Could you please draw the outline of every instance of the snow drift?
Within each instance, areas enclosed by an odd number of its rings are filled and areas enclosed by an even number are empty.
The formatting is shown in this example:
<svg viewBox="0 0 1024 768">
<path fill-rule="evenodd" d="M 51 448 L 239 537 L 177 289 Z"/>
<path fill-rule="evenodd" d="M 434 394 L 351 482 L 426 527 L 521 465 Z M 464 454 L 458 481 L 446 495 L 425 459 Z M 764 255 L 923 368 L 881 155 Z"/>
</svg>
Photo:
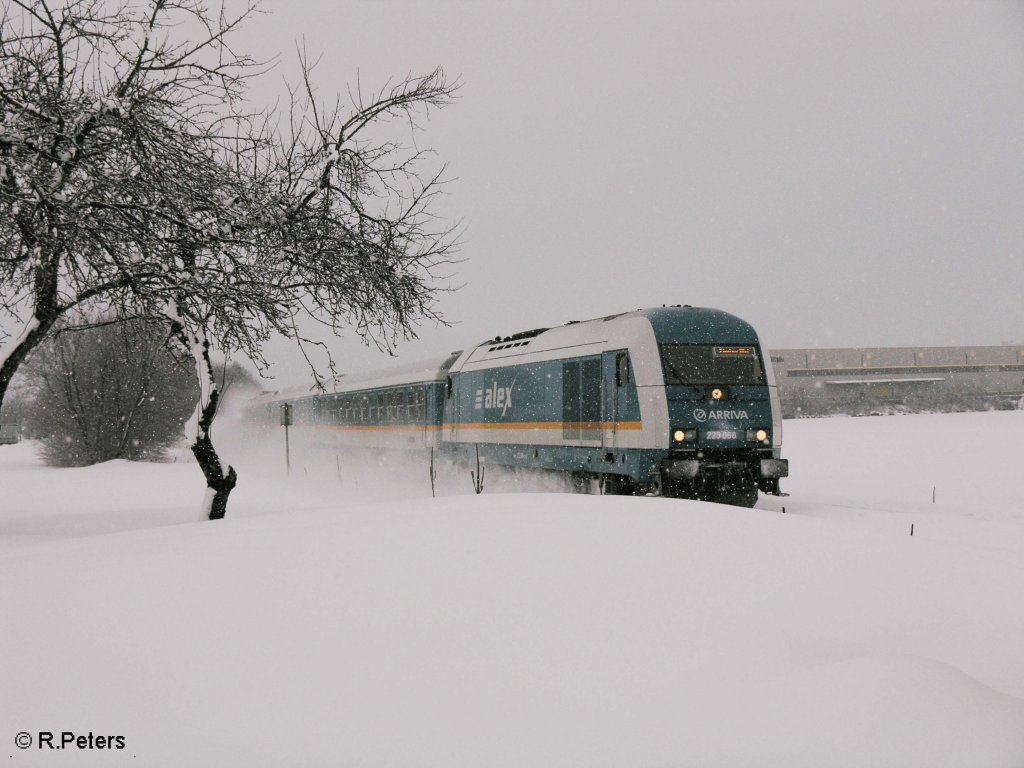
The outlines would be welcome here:
<svg viewBox="0 0 1024 768">
<path fill-rule="evenodd" d="M 1005 766 L 1024 765 L 1024 603 L 1024 525 L 1012 473 L 1024 412 L 788 422 L 786 446 L 794 468 L 789 499 L 763 499 L 754 511 L 689 501 L 541 493 L 465 495 L 431 499 L 424 479 L 420 498 L 373 502 L 340 495 L 338 479 L 248 471 L 240 461 L 240 484 L 227 520 L 189 524 L 202 483 L 196 466 L 112 464 L 79 470 L 44 470 L 20 447 L 0 450 L 0 604 L 6 621 L 0 636 L 0 724 L 12 765 L 389 765 Z M 15 733 L 63 730 L 125 736 L 126 749 L 64 753 L 14 747 Z M 115 499 L 107 493 L 113 475 L 138 491 Z M 982 439 L 990 451 L 969 450 Z"/>
</svg>

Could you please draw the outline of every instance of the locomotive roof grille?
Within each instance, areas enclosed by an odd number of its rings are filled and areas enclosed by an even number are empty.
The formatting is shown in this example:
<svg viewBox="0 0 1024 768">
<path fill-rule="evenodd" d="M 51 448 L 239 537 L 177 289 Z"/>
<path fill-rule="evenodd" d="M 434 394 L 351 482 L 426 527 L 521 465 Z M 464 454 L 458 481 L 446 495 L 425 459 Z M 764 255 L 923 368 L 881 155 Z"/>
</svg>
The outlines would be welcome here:
<svg viewBox="0 0 1024 768">
<path fill-rule="evenodd" d="M 531 342 L 527 341 L 520 341 L 520 342 L 501 344 L 503 345 L 489 347 L 487 352 L 490 352 L 528 345 Z"/>
</svg>

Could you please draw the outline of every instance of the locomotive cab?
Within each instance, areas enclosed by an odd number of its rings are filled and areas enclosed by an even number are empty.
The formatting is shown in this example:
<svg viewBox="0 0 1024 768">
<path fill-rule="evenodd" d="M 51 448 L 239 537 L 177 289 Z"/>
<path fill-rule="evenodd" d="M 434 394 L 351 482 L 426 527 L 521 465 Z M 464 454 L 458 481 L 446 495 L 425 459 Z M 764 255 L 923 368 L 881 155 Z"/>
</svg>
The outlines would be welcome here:
<svg viewBox="0 0 1024 768">
<path fill-rule="evenodd" d="M 699 326 L 679 327 L 678 318 L 670 329 L 653 322 L 658 340 L 658 355 L 662 370 L 669 428 L 665 443 L 666 453 L 659 466 L 662 493 L 667 496 L 703 499 L 753 507 L 759 491 L 780 495 L 779 479 L 788 476 L 788 462 L 781 458 L 781 421 L 771 365 L 765 361 L 755 333 L 745 322 L 724 313 L 715 313 L 713 321 Z"/>
</svg>

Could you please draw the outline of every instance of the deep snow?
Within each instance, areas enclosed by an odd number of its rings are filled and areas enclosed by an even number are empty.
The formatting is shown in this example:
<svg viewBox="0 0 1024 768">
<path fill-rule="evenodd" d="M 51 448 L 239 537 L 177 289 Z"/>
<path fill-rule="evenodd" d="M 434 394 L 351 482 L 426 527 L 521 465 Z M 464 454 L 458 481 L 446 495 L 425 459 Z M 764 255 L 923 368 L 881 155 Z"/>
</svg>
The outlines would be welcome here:
<svg viewBox="0 0 1024 768">
<path fill-rule="evenodd" d="M 787 421 L 784 447 L 793 469 L 788 498 L 762 498 L 755 510 L 676 500 L 496 492 L 513 484 L 495 475 L 483 496 L 471 496 L 469 477 L 443 478 L 444 497 L 430 499 L 425 466 L 401 486 L 381 471 L 358 473 L 296 447 L 291 478 L 283 476 L 278 444 L 257 460 L 235 453 L 241 479 L 224 522 L 193 523 L 203 493 L 196 465 L 112 463 L 84 469 L 43 469 L 27 445 L 0 448 L 0 736 L 11 766 L 59 765 L 362 766 L 1024 766 L 1024 511 L 1019 493 L 1024 412 Z M 17 732 L 124 735 L 124 751 L 16 749 Z"/>
</svg>

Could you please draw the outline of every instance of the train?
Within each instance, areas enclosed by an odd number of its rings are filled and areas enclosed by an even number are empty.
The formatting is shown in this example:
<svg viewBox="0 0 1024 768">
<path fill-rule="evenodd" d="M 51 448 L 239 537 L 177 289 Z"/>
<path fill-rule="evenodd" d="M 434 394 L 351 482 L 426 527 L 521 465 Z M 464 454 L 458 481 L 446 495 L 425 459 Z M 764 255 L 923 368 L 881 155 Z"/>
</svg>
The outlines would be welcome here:
<svg viewBox="0 0 1024 768">
<path fill-rule="evenodd" d="M 566 474 L 578 487 L 608 494 L 656 495 L 704 500 L 753 507 L 759 492 L 781 496 L 780 480 L 789 474 L 788 460 L 782 457 L 782 417 L 772 367 L 752 325 L 722 310 L 685 305 L 673 305 L 626 312 L 498 337 L 439 359 L 397 368 L 378 374 L 338 378 L 334 392 L 299 396 L 265 395 L 255 406 L 263 423 L 286 423 L 297 429 L 327 432 L 338 447 L 391 452 L 430 452 L 453 461 Z"/>
</svg>

